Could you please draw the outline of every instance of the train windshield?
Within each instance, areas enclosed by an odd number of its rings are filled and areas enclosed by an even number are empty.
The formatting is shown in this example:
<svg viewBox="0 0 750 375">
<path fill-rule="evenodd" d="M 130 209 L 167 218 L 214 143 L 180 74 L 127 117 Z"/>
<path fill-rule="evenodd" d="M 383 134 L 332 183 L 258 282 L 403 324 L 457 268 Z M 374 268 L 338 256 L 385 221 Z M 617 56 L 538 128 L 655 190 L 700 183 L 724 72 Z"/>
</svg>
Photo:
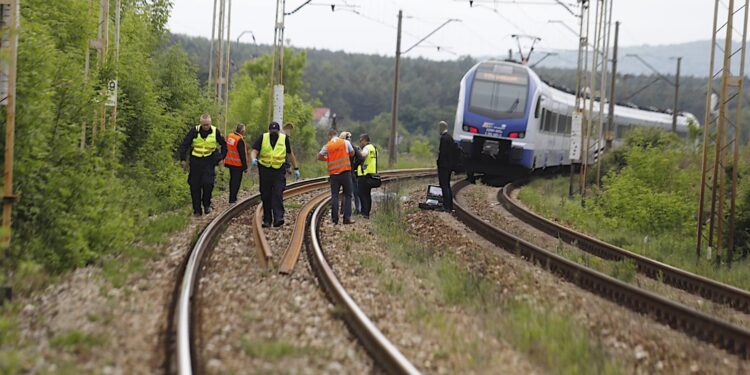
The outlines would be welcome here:
<svg viewBox="0 0 750 375">
<path fill-rule="evenodd" d="M 506 119 L 519 118 L 524 117 L 528 92 L 528 74 L 524 69 L 507 65 L 491 64 L 481 64 L 478 68 L 472 86 L 469 105 L 470 111 L 477 114 L 498 119 Z"/>
</svg>

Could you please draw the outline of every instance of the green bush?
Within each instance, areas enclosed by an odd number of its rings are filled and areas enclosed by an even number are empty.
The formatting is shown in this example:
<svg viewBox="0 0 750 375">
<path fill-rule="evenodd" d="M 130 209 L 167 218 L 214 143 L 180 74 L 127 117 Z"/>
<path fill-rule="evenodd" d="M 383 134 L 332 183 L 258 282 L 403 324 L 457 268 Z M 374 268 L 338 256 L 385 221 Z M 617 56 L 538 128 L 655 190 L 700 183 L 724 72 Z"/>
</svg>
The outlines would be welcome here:
<svg viewBox="0 0 750 375">
<path fill-rule="evenodd" d="M 12 246 L 9 250 L 10 262 L 3 262 L 2 269 L 17 278 L 32 277 L 37 280 L 41 268 L 50 273 L 58 273 L 91 263 L 105 255 L 115 256 L 125 252 L 141 239 L 149 220 L 143 220 L 149 215 L 178 207 L 188 201 L 186 178 L 175 159 L 176 149 L 188 126 L 197 122 L 198 114 L 209 109 L 207 99 L 202 96 L 196 76 L 196 68 L 180 48 L 163 49 L 164 27 L 170 6 L 170 1 L 144 2 L 124 2 L 123 7 L 119 64 L 110 56 L 102 63 L 93 49 L 88 79 L 84 75 L 85 45 L 96 36 L 98 15 L 88 11 L 88 2 L 77 0 L 27 0 L 21 8 L 21 28 L 18 53 L 18 73 L 14 189 L 19 198 L 13 213 Z M 116 76 L 119 80 L 118 109 L 116 127 L 107 119 L 105 127 L 100 127 L 102 90 L 108 80 Z M 5 127 L 5 116 L 0 114 L 1 125 Z M 81 148 L 82 129 L 86 148 Z M 92 126 L 98 126 L 95 138 Z"/>
</svg>

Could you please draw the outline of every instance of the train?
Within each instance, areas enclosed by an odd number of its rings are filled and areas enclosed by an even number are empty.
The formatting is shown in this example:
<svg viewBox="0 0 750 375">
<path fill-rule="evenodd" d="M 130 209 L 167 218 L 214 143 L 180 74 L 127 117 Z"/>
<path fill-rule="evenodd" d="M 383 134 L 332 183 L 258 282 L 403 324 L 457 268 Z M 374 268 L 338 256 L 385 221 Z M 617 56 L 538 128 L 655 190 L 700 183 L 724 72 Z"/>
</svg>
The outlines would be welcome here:
<svg viewBox="0 0 750 375">
<path fill-rule="evenodd" d="M 530 66 L 511 61 L 497 61 L 491 60 L 477 63 L 461 79 L 453 134 L 453 138 L 461 150 L 463 163 L 462 168 L 470 175 L 495 175 L 512 173 L 521 173 L 554 167 L 570 165 L 571 133 L 574 127 L 575 94 L 571 91 L 544 81 Z M 617 103 L 614 108 L 614 129 L 612 133 L 612 143 L 615 147 L 621 144 L 628 132 L 636 127 L 652 127 L 671 131 L 673 118 L 672 112 Z M 687 136 L 690 126 L 700 126 L 694 115 L 682 111 L 677 117 L 676 128 L 678 135 Z M 604 145 L 592 138 L 586 162 L 592 164 L 604 149 Z M 594 97 L 593 120 L 598 123 L 600 102 Z M 608 109 L 605 101 L 603 117 L 606 121 Z"/>
</svg>

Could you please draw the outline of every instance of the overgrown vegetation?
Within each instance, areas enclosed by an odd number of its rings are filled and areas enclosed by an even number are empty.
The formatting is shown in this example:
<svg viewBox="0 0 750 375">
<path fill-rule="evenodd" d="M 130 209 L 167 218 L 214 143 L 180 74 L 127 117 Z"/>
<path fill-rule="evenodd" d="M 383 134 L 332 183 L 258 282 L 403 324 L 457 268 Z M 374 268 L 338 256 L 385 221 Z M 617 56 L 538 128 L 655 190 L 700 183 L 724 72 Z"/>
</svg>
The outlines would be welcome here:
<svg viewBox="0 0 750 375">
<path fill-rule="evenodd" d="M 84 74 L 86 47 L 96 37 L 98 13 L 89 11 L 89 2 L 80 0 L 43 1 L 28 0 L 21 7 L 21 27 L 18 63 L 18 101 L 16 122 L 15 191 L 19 198 L 13 214 L 14 228 L 12 246 L 3 265 L 3 274 L 10 270 L 11 284 L 21 275 L 30 271 L 55 274 L 95 262 L 103 256 L 117 257 L 143 239 L 150 241 L 159 240 L 149 216 L 182 206 L 188 199 L 185 176 L 175 160 L 175 149 L 188 127 L 194 124 L 200 112 L 213 109 L 202 95 L 196 75 L 197 69 L 179 47 L 165 48 L 165 27 L 172 2 L 164 0 L 123 1 L 119 62 L 115 60 L 112 49 L 100 60 L 93 48 L 88 79 Z M 109 79 L 119 80 L 119 101 L 116 126 L 112 126 L 110 119 L 100 123 L 104 87 Z M 182 223 L 166 225 L 165 230 L 171 230 Z"/>
<path fill-rule="evenodd" d="M 546 216 L 556 218 L 567 224 L 613 244 L 678 267 L 746 289 L 750 288 L 750 274 L 747 270 L 745 254 L 750 250 L 748 239 L 750 199 L 747 192 L 750 182 L 745 178 L 741 181 L 738 202 L 739 219 L 735 228 L 737 247 L 734 254 L 736 263 L 731 269 L 715 267 L 713 259 L 706 259 L 706 254 L 696 260 L 695 245 L 696 215 L 700 177 L 700 145 L 676 137 L 672 134 L 655 130 L 639 129 L 630 135 L 624 147 L 613 152 L 606 157 L 605 168 L 607 172 L 603 179 L 601 191 L 590 189 L 585 208 L 580 203 L 580 199 L 567 199 L 568 178 L 538 179 L 520 191 L 519 197 L 526 205 Z M 741 176 L 747 176 L 748 165 L 740 165 Z M 726 252 L 722 257 L 726 262 Z"/>
</svg>

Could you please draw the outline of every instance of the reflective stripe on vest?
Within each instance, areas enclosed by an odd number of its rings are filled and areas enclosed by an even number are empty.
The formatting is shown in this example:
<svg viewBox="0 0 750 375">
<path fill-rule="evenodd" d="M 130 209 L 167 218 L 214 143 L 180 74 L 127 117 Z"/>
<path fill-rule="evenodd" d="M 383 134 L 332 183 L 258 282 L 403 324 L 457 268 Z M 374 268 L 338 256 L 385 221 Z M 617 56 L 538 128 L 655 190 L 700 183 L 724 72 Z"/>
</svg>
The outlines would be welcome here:
<svg viewBox="0 0 750 375">
<path fill-rule="evenodd" d="M 226 140 L 227 146 L 227 153 L 226 157 L 224 161 L 225 165 L 240 167 L 242 167 L 242 162 L 240 156 L 240 151 L 236 148 L 240 140 L 243 140 L 243 136 L 239 134 L 233 132 L 227 136 Z M 242 151 L 246 157 L 247 154 L 246 148 Z"/>
<path fill-rule="evenodd" d="M 259 162 L 259 164 L 265 167 L 277 169 L 281 168 L 286 159 L 286 149 L 285 142 L 286 138 L 285 134 L 281 133 L 278 134 L 278 139 L 274 148 L 272 147 L 270 141 L 270 133 L 264 133 L 262 138 Z"/>
<path fill-rule="evenodd" d="M 338 138 L 328 142 L 326 146 L 327 148 L 327 163 L 329 175 L 335 175 L 347 171 L 351 171 L 351 164 L 347 150 L 346 143 L 343 139 Z"/>
<path fill-rule="evenodd" d="M 192 146 L 192 155 L 198 157 L 206 157 L 211 155 L 218 146 L 216 135 L 216 127 L 211 126 L 211 131 L 208 136 L 204 139 L 199 134 L 193 139 Z M 200 132 L 200 125 L 196 126 L 196 131 Z"/>
<path fill-rule="evenodd" d="M 369 144 L 364 147 L 364 149 L 368 149 L 368 154 L 363 163 L 358 167 L 357 174 L 359 176 L 363 176 L 369 174 L 373 174 L 377 173 L 377 152 L 374 145 Z M 365 166 L 364 172 L 363 170 L 362 166 Z"/>
</svg>

